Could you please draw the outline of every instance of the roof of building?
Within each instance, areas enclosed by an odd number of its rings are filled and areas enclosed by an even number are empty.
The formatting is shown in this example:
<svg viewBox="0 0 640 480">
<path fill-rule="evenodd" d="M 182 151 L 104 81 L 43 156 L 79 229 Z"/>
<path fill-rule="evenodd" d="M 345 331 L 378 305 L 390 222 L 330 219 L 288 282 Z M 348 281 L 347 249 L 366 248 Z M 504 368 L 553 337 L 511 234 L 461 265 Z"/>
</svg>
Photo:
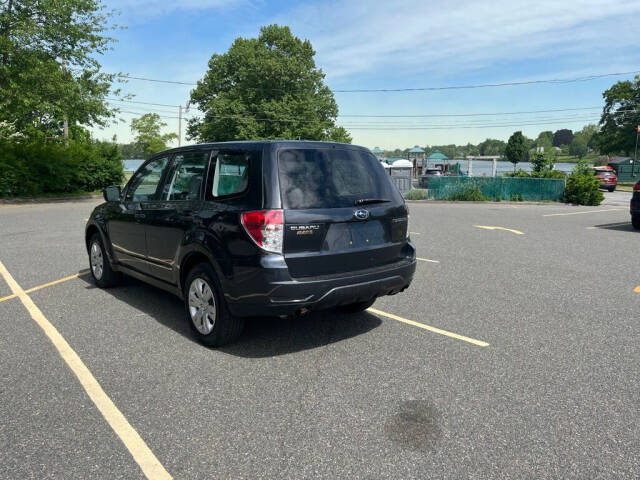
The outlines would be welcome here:
<svg viewBox="0 0 640 480">
<path fill-rule="evenodd" d="M 421 148 L 417 145 L 416 145 L 411 149 L 410 148 L 409 153 L 425 153 L 425 150 Z"/>
<path fill-rule="evenodd" d="M 428 154 L 427 160 L 449 160 L 449 158 L 438 150 L 437 150 L 429 155 Z"/>
<path fill-rule="evenodd" d="M 608 164 L 618 164 L 629 163 L 633 159 L 630 157 L 613 157 L 609 159 Z"/>
<path fill-rule="evenodd" d="M 392 166 L 395 167 L 401 167 L 412 168 L 413 166 L 412 162 L 408 161 L 410 160 L 401 159 L 395 161 Z"/>
</svg>

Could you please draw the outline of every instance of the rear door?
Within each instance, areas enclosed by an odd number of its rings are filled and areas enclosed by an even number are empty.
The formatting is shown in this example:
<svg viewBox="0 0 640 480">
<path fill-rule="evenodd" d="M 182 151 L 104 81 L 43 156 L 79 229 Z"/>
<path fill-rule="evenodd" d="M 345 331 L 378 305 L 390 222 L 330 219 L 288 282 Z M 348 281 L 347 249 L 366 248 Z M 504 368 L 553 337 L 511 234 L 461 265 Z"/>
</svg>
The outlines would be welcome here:
<svg viewBox="0 0 640 480">
<path fill-rule="evenodd" d="M 153 276 L 169 283 L 177 284 L 177 271 L 178 251 L 187 231 L 196 227 L 199 221 L 197 215 L 202 203 L 202 190 L 205 174 L 208 164 L 210 151 L 201 150 L 183 151 L 175 154 L 173 158 L 164 181 L 162 191 L 156 200 L 144 204 L 145 213 L 147 256 L 149 272 Z"/>
<path fill-rule="evenodd" d="M 284 234 L 284 255 L 291 275 L 295 277 L 306 277 L 357 271 L 385 265 L 403 259 L 402 248 L 406 242 L 407 214 L 402 197 L 390 181 L 379 161 L 364 149 L 327 147 L 329 148 L 285 148 L 278 151 L 278 172 L 285 225 Z"/>
</svg>

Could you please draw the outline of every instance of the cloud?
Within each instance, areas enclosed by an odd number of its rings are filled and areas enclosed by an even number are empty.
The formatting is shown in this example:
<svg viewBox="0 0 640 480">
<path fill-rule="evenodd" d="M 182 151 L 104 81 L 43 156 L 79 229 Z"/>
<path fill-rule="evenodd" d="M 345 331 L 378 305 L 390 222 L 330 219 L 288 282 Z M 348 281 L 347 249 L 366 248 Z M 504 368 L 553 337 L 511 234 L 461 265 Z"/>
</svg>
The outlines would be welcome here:
<svg viewBox="0 0 640 480">
<path fill-rule="evenodd" d="M 431 76 L 445 76 L 452 73 L 482 69 L 495 65 L 531 60 L 536 61 L 563 56 L 567 57 L 564 65 L 558 65 L 558 69 L 581 68 L 586 62 L 620 60 L 624 48 L 637 43 L 634 22 L 640 12 L 640 1 L 587 0 L 570 2 L 517 0 L 498 2 L 471 0 L 451 1 L 400 0 L 392 1 L 371 1 L 351 3 L 331 1 L 308 3 L 280 16 L 275 21 L 291 25 L 297 35 L 311 40 L 317 52 L 317 61 L 333 80 L 356 74 L 393 69 L 396 74 L 414 74 L 419 72 Z M 601 71 L 603 67 L 595 65 L 591 71 Z"/>
</svg>

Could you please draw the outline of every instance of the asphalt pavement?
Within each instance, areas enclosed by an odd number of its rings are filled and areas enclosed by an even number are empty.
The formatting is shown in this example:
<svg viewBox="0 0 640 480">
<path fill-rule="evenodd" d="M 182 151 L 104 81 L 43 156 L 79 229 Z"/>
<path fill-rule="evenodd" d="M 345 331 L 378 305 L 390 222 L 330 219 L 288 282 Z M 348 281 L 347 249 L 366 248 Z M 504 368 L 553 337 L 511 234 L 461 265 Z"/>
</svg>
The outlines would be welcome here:
<svg viewBox="0 0 640 480">
<path fill-rule="evenodd" d="M 83 240 L 84 223 L 96 201 L 0 207 L 0 262 L 25 291 L 45 317 L 63 337 L 166 471 L 175 478 L 590 478 L 638 478 L 640 474 L 640 350 L 640 292 L 639 232 L 631 229 L 626 192 L 614 192 L 600 207 L 577 207 L 558 204 L 526 205 L 514 203 L 411 203 L 410 229 L 421 260 L 409 290 L 377 301 L 372 312 L 349 316 L 326 311 L 295 319 L 251 319 L 238 343 L 221 349 L 208 349 L 193 340 L 178 299 L 130 278 L 119 288 L 100 291 L 82 271 L 89 266 Z M 53 344 L 5 282 L 0 280 L 0 473 L 0 478 L 144 478 L 138 458 L 104 416 Z M 455 334 L 489 344 L 483 347 L 458 338 Z"/>
</svg>

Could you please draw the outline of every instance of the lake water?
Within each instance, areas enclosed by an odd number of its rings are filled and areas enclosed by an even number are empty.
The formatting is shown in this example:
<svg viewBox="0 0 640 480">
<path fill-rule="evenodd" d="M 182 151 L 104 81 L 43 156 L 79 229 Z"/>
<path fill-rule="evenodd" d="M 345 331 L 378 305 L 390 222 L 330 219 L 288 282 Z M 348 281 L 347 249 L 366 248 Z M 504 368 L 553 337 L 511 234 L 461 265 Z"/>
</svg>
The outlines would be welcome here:
<svg viewBox="0 0 640 480">
<path fill-rule="evenodd" d="M 492 176 L 492 161 L 480 160 L 474 160 L 472 167 L 472 175 L 475 176 Z M 501 175 L 508 172 L 513 172 L 513 164 L 505 161 L 497 161 L 497 174 Z M 576 163 L 556 163 L 553 169 L 569 173 L 575 167 Z M 532 172 L 532 164 L 528 162 L 522 162 L 517 164 L 516 169 L 522 169 L 528 172 Z M 468 170 L 468 160 L 460 160 L 458 161 L 447 162 L 450 163 L 460 163 L 461 172 L 466 173 Z"/>
</svg>

